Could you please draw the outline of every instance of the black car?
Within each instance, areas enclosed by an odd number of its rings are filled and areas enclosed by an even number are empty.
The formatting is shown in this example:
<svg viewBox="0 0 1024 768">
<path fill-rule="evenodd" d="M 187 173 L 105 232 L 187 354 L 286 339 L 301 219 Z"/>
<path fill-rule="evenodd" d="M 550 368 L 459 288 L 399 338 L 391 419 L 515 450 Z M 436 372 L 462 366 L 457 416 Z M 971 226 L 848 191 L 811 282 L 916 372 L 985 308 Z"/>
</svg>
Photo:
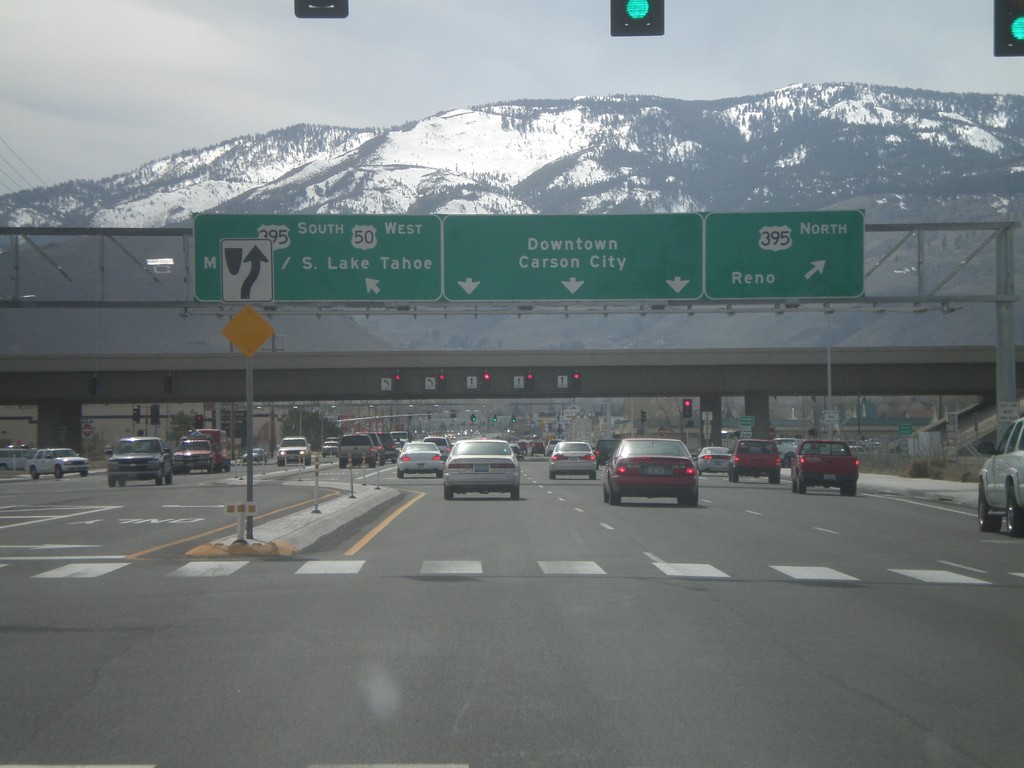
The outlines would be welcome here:
<svg viewBox="0 0 1024 768">
<path fill-rule="evenodd" d="M 376 434 L 383 450 L 382 464 L 390 460 L 393 463 L 397 463 L 400 449 L 388 432 L 377 432 Z"/>
<path fill-rule="evenodd" d="M 598 467 L 603 466 L 615 452 L 621 442 L 621 438 L 603 438 L 598 440 L 594 450 Z"/>
</svg>

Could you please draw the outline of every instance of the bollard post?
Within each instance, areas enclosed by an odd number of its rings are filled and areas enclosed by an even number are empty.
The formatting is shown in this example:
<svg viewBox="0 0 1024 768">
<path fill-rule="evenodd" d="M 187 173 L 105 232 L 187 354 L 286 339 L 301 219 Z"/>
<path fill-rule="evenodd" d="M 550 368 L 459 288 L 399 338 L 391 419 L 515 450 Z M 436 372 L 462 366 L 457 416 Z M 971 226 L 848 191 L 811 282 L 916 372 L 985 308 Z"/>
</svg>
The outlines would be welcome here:
<svg viewBox="0 0 1024 768">
<path fill-rule="evenodd" d="M 312 511 L 314 513 L 321 513 L 318 502 L 319 498 L 319 476 L 320 458 L 318 455 L 314 462 L 314 507 Z"/>
</svg>

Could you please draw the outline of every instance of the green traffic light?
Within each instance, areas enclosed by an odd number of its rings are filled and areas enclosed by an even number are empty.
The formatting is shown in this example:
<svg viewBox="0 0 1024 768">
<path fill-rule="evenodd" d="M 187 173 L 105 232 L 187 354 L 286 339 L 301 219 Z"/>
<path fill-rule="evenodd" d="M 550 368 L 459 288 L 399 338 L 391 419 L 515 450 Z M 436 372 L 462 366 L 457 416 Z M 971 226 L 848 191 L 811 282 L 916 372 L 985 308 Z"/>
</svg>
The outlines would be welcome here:
<svg viewBox="0 0 1024 768">
<path fill-rule="evenodd" d="M 1024 41 L 1024 16 L 1018 16 L 1010 23 L 1010 34 L 1015 40 Z"/>
<path fill-rule="evenodd" d="M 626 12 L 630 18 L 635 20 L 644 18 L 650 13 L 650 5 L 649 0 L 627 0 L 626 7 Z"/>
</svg>

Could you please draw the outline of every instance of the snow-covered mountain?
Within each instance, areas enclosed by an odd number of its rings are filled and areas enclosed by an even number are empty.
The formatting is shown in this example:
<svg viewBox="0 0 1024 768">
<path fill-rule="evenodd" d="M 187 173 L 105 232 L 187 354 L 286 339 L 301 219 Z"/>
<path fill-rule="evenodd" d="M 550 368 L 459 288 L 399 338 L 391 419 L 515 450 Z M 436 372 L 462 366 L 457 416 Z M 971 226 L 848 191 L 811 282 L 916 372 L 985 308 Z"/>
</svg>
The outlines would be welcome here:
<svg viewBox="0 0 1024 768">
<path fill-rule="evenodd" d="M 456 108 L 396 128 L 378 129 L 298 125 L 177 154 L 99 181 L 76 181 L 0 197 L 0 220 L 9 226 L 186 227 L 193 212 L 573 214 L 752 211 L 863 208 L 869 223 L 932 221 L 986 221 L 1024 218 L 1024 96 L 946 93 L 849 83 L 789 86 L 761 95 L 698 102 L 639 96 L 513 102 Z M 567 318 L 558 334 L 547 334 L 535 345 L 604 346 L 689 343 L 695 337 L 704 345 L 822 344 L 821 317 L 793 316 L 767 322 L 732 318 L 724 337 L 720 316 L 606 323 L 590 318 Z M 375 317 L 362 324 L 385 339 L 415 346 L 523 346 L 538 335 L 529 319 L 497 318 L 475 324 L 471 334 L 453 320 L 421 318 L 416 333 L 396 333 L 398 321 Z M 835 342 L 856 338 L 859 344 L 890 343 L 908 332 L 907 320 L 870 319 L 834 323 Z M 960 322 L 955 343 L 969 343 L 991 329 Z M 946 330 L 930 333 L 949 342 L 952 334 Z"/>
</svg>

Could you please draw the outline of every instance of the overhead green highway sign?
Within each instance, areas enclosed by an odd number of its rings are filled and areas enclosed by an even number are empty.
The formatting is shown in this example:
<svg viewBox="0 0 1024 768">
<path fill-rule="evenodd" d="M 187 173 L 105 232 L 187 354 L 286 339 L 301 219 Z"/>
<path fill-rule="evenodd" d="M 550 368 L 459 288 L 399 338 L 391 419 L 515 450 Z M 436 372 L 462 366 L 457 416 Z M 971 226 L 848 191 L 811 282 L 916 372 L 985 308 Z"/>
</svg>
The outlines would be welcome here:
<svg viewBox="0 0 1024 768">
<path fill-rule="evenodd" d="M 234 215 L 204 214 L 194 217 L 195 296 L 198 301 L 237 302 L 304 301 L 434 301 L 440 299 L 441 275 L 441 224 L 437 216 L 327 215 Z"/>
<path fill-rule="evenodd" d="M 702 292 L 702 218 L 697 214 L 559 216 L 555 215 L 449 216 L 444 219 L 444 297 L 450 301 L 570 301 L 698 299 Z"/>
<path fill-rule="evenodd" d="M 766 213 L 708 214 L 705 221 L 705 294 L 711 300 L 811 298 L 853 298 L 863 295 L 864 215 L 862 211 L 818 211 L 799 213 Z"/>
</svg>

